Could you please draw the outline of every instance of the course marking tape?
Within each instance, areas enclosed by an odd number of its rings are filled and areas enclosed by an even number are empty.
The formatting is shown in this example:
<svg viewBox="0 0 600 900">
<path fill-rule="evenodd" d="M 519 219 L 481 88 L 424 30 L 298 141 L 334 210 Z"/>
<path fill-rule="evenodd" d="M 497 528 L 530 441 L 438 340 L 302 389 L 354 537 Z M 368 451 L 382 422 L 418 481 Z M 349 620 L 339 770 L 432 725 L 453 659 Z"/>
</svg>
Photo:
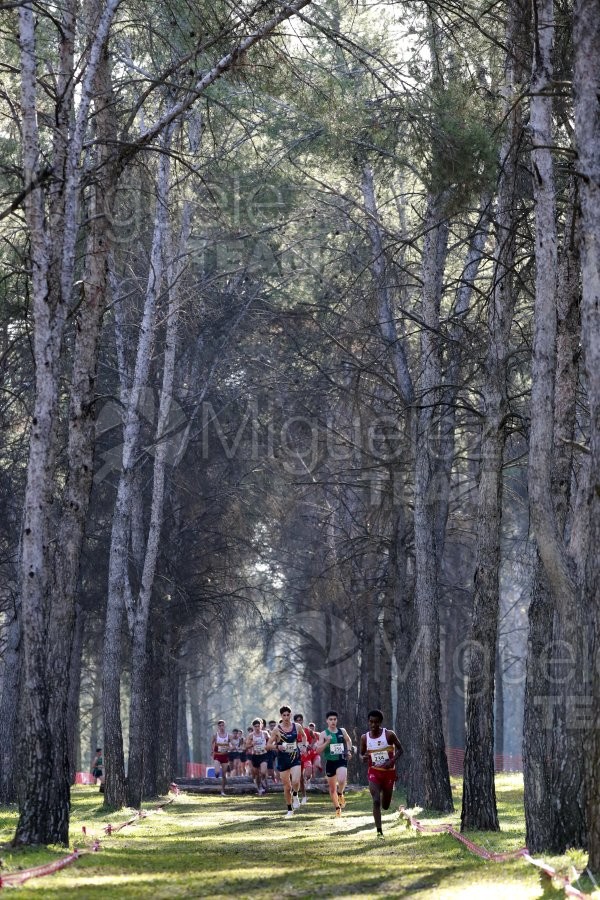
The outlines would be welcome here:
<svg viewBox="0 0 600 900">
<path fill-rule="evenodd" d="M 548 878 L 560 881 L 567 896 L 579 898 L 583 900 L 589 900 L 589 896 L 572 885 L 568 877 L 557 873 L 551 866 L 543 861 L 532 858 L 526 846 L 514 851 L 499 853 L 494 853 L 481 846 L 474 843 L 454 828 L 451 823 L 427 826 L 409 814 L 402 805 L 399 809 L 402 816 L 420 833 L 447 833 L 463 844 L 474 854 L 487 861 L 502 862 L 515 859 L 520 857 L 537 868 Z"/>
<path fill-rule="evenodd" d="M 57 860 L 28 869 L 0 875 L 0 888 L 19 885 L 32 878 L 50 875 L 74 863 L 84 855 L 91 852 L 98 852 L 101 848 L 100 839 L 92 837 L 92 846 L 88 848 L 74 848 L 70 854 Z M 157 807 L 148 811 L 142 810 L 138 811 L 135 816 L 118 826 L 106 825 L 103 829 L 106 835 L 114 834 L 123 828 L 163 809 L 175 801 L 173 797 Z M 89 836 L 85 825 L 81 827 L 84 836 Z"/>
</svg>

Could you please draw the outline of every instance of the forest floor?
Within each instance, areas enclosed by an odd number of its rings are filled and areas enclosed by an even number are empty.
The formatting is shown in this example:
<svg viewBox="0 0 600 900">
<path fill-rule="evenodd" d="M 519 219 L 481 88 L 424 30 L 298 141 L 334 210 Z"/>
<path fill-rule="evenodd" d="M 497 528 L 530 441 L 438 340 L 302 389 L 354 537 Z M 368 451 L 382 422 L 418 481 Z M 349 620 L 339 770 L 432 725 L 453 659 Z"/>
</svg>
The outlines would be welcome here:
<svg viewBox="0 0 600 900">
<path fill-rule="evenodd" d="M 329 797 L 315 795 L 290 819 L 286 819 L 282 795 L 210 797 L 181 794 L 171 804 L 115 834 L 105 837 L 103 828 L 109 822 L 116 826 L 128 819 L 132 811 L 104 812 L 96 787 L 74 787 L 71 827 L 72 842 L 79 847 L 91 846 L 93 836 L 101 840 L 100 852 L 86 854 L 71 866 L 48 877 L 32 879 L 14 891 L 18 900 L 77 897 L 81 900 L 109 900 L 185 898 L 283 898 L 403 898 L 413 894 L 437 900 L 505 900 L 564 897 L 564 891 L 542 881 L 537 870 L 520 859 L 501 863 L 487 862 L 475 856 L 448 834 L 421 835 L 406 827 L 397 809 L 403 798 L 399 791 L 383 821 L 384 839 L 376 838 L 368 790 L 350 794 L 341 820 L 334 817 Z M 470 834 L 472 840 L 494 852 L 512 851 L 525 845 L 521 776 L 501 774 L 496 781 L 502 832 Z M 38 865 L 66 855 L 64 848 L 16 851 L 7 845 L 15 830 L 17 809 L 0 807 L 1 874 Z M 585 853 L 574 850 L 562 857 L 545 858 L 562 872 L 574 878 L 573 866 L 580 872 L 585 866 Z M 453 779 L 456 813 L 442 817 L 420 814 L 421 821 L 459 823 L 461 781 Z M 580 883 L 581 889 L 590 890 L 590 883 Z"/>
</svg>

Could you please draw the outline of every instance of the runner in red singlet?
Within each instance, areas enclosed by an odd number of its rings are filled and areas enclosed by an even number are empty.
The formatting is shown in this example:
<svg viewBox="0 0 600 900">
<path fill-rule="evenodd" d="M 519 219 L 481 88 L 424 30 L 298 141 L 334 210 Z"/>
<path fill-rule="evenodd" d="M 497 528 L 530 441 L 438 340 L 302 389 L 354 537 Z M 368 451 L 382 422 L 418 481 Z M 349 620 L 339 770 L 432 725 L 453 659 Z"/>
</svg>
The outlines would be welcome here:
<svg viewBox="0 0 600 900">
<path fill-rule="evenodd" d="M 394 732 L 382 727 L 383 715 L 380 710 L 371 710 L 368 715 L 369 731 L 361 736 L 360 749 L 361 758 L 368 763 L 368 779 L 370 792 L 373 800 L 373 814 L 378 836 L 383 836 L 381 817 L 381 809 L 387 810 L 391 802 L 394 785 L 397 778 L 395 766 L 396 760 L 403 754 L 403 748 Z"/>
<path fill-rule="evenodd" d="M 226 777 L 229 769 L 229 753 L 230 735 L 225 731 L 225 720 L 219 720 L 217 724 L 217 730 L 212 739 L 212 755 L 214 760 L 219 763 L 222 782 L 221 796 L 225 796 Z"/>
</svg>

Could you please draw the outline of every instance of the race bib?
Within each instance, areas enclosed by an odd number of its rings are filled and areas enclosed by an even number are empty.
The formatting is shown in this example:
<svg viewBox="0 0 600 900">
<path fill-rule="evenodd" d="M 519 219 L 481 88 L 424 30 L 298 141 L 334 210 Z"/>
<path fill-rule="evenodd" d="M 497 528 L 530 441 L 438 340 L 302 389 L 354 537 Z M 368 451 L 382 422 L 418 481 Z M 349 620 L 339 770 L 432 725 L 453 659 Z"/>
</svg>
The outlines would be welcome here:
<svg viewBox="0 0 600 900">
<path fill-rule="evenodd" d="M 296 752 L 297 748 L 297 744 L 296 742 L 292 742 L 284 745 L 283 750 L 284 748 L 284 752 L 291 753 L 292 753 Z"/>
<path fill-rule="evenodd" d="M 371 757 L 372 765 L 376 766 L 382 765 L 390 760 L 389 756 L 387 752 L 381 751 L 375 751 L 370 753 Z"/>
<path fill-rule="evenodd" d="M 345 744 L 341 743 L 330 744 L 330 750 L 331 754 L 338 755 L 342 755 L 345 751 Z"/>
</svg>

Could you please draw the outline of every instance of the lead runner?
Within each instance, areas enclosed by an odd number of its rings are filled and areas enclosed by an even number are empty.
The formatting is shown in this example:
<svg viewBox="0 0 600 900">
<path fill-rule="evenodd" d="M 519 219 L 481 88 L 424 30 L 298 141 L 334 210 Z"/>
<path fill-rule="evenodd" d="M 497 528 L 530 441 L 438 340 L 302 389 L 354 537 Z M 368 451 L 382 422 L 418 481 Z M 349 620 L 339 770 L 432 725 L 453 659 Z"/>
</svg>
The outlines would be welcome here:
<svg viewBox="0 0 600 900">
<path fill-rule="evenodd" d="M 297 742 L 304 744 L 306 740 L 305 732 L 301 725 L 290 721 L 291 713 L 290 707 L 285 705 L 280 708 L 281 722 L 271 731 L 271 739 L 267 745 L 267 749 L 277 749 L 277 768 L 281 775 L 287 806 L 286 818 L 292 817 L 294 811 L 300 807 L 298 794 L 300 784 L 301 768 L 300 750 Z"/>
<path fill-rule="evenodd" d="M 394 785 L 397 778 L 395 766 L 396 760 L 403 754 L 403 748 L 394 732 L 382 726 L 383 715 L 380 710 L 376 709 L 369 712 L 368 717 L 369 731 L 361 736 L 360 749 L 361 758 L 368 763 L 368 778 L 369 788 L 373 801 L 373 815 L 377 830 L 377 835 L 383 837 L 381 817 L 381 809 L 387 810 L 391 802 Z"/>
</svg>

